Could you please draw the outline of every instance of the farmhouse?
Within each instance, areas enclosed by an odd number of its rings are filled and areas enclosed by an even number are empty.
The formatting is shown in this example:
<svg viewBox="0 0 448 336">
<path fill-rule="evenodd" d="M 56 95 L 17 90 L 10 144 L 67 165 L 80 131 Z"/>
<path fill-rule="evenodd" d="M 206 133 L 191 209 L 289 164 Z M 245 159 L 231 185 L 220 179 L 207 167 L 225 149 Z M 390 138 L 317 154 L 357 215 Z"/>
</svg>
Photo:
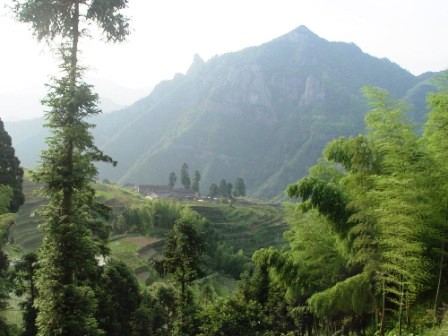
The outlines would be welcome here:
<svg viewBox="0 0 448 336">
<path fill-rule="evenodd" d="M 141 195 L 148 198 L 155 199 L 162 198 L 166 198 L 170 197 L 172 190 L 172 188 L 168 185 L 138 185 L 137 188 L 137 193 Z"/>
<path fill-rule="evenodd" d="M 196 193 L 190 189 L 182 188 L 172 188 L 168 185 L 137 185 L 137 193 L 147 198 L 154 199 L 174 198 L 179 199 L 183 199 L 194 198 L 196 195 Z"/>
</svg>

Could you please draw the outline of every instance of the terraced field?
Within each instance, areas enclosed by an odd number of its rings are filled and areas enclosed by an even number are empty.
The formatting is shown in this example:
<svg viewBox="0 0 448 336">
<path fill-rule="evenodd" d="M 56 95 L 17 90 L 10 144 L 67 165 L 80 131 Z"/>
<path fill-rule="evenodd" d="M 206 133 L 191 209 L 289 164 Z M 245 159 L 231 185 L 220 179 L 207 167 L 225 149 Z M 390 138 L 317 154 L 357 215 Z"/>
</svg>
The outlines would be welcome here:
<svg viewBox="0 0 448 336">
<path fill-rule="evenodd" d="M 230 206 L 226 205 L 199 203 L 197 204 L 191 204 L 190 207 L 201 215 L 209 220 L 212 225 L 222 238 L 226 242 L 237 250 L 242 249 L 246 255 L 251 256 L 254 251 L 262 247 L 275 246 L 282 246 L 285 242 L 283 236 L 283 232 L 289 228 L 284 219 L 283 207 L 267 204 L 239 205 Z"/>
<path fill-rule="evenodd" d="M 11 229 L 10 234 L 10 241 L 19 245 L 26 250 L 36 250 L 41 244 L 42 235 L 37 228 L 40 219 L 36 216 L 31 216 L 34 210 L 35 210 L 46 202 L 42 197 L 36 195 L 37 186 L 25 178 L 23 185 L 23 189 L 26 199 L 25 204 L 21 206 L 16 218 L 16 222 Z"/>
<path fill-rule="evenodd" d="M 280 246 L 285 243 L 283 233 L 288 227 L 283 218 L 283 208 L 276 205 L 245 202 L 244 204 L 235 204 L 231 205 L 217 202 L 190 202 L 183 203 L 197 212 L 208 220 L 222 241 L 233 247 L 235 252 L 242 249 L 245 255 L 250 257 L 254 251 L 262 247 L 273 246 Z M 161 253 L 164 243 L 164 233 L 169 232 L 161 230 L 160 237 L 150 237 L 133 234 L 112 237 L 109 244 L 113 256 L 124 262 L 133 270 L 142 283 L 157 280 L 157 276 L 149 265 L 148 258 L 156 257 Z M 42 234 L 38 231 L 39 217 L 31 215 L 35 209 L 44 204 L 45 200 L 34 193 L 36 188 L 27 178 L 24 183 L 26 202 L 20 209 L 16 222 L 10 233 L 10 241 L 15 244 L 10 246 L 10 254 L 14 253 L 14 257 L 24 251 L 36 250 L 41 244 Z M 112 184 L 104 184 L 96 183 L 95 188 L 100 200 L 112 208 L 112 216 L 118 215 L 129 205 L 136 205 L 147 201 L 134 192 Z M 205 278 L 212 283 L 217 293 L 225 294 L 233 288 L 235 281 L 221 274 L 215 274 Z"/>
<path fill-rule="evenodd" d="M 15 225 L 11 228 L 10 235 L 10 241 L 18 245 L 25 251 L 34 251 L 41 245 L 42 235 L 37 228 L 40 221 L 39 216 L 32 216 L 32 214 L 37 208 L 46 203 L 45 199 L 37 195 L 37 186 L 34 184 L 25 176 L 23 187 L 26 201 L 19 211 L 17 217 Z M 97 192 L 97 196 L 100 201 L 112 208 L 112 216 L 119 214 L 127 206 L 140 203 L 145 202 L 145 199 L 136 194 L 136 193 L 113 184 L 104 184 L 98 183 L 94 185 Z"/>
</svg>

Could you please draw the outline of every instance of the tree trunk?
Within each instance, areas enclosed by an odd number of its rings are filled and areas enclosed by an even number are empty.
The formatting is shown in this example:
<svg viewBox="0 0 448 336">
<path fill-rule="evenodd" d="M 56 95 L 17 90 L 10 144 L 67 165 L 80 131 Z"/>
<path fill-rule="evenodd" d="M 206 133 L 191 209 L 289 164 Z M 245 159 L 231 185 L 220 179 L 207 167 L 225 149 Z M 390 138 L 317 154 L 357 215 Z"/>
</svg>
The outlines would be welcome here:
<svg viewBox="0 0 448 336">
<path fill-rule="evenodd" d="M 442 243 L 441 254 L 439 265 L 439 271 L 437 288 L 435 297 L 434 306 L 434 310 L 433 329 L 437 321 L 437 307 L 438 299 L 440 291 L 442 276 L 443 272 L 443 268 L 445 249 L 445 233 L 442 238 L 443 239 Z M 447 202 L 445 210 L 445 227 L 447 227 L 448 225 L 448 199 Z"/>
<path fill-rule="evenodd" d="M 73 182 L 74 168 L 73 158 L 74 148 L 73 139 L 69 137 L 63 140 L 66 145 L 66 151 L 63 165 L 66 170 L 66 177 L 65 186 L 63 190 L 63 197 L 62 212 L 63 224 L 69 225 L 72 219 L 73 209 L 73 200 L 74 190 L 72 180 Z M 69 91 L 72 96 L 76 94 L 77 74 L 77 58 L 79 35 L 79 2 L 77 1 L 73 4 L 72 31 L 72 43 L 70 53 Z M 71 107 L 73 110 L 62 111 L 66 114 L 63 127 L 69 128 L 73 126 L 74 117 L 77 113 L 77 107 Z M 72 284 L 76 285 L 76 273 L 74 269 L 65 267 L 65 284 Z"/>
<path fill-rule="evenodd" d="M 437 307 L 438 299 L 440 291 L 442 276 L 443 272 L 443 268 L 445 248 L 445 242 L 443 242 L 442 245 L 442 253 L 440 258 L 439 267 L 439 271 L 437 288 L 435 297 L 434 306 L 434 312 L 433 329 L 437 321 Z"/>
<path fill-rule="evenodd" d="M 402 334 L 402 317 L 403 303 L 404 291 L 404 287 L 402 283 L 401 285 L 400 294 L 399 311 L 399 325 L 398 336 L 401 336 Z"/>
<path fill-rule="evenodd" d="M 381 317 L 380 332 L 380 336 L 384 336 L 385 334 L 385 300 L 386 302 L 385 296 L 386 298 L 385 289 L 385 284 L 383 279 L 382 286 L 383 286 L 382 291 L 382 308 Z"/>
</svg>

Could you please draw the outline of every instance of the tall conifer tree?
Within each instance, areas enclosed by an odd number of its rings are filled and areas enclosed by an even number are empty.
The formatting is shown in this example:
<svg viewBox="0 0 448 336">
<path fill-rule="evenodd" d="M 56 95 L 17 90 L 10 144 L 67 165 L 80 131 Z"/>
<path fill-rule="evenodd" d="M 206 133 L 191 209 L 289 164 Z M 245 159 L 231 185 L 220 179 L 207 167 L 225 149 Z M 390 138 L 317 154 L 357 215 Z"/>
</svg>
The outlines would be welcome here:
<svg viewBox="0 0 448 336">
<path fill-rule="evenodd" d="M 20 162 L 15 155 L 15 151 L 12 145 L 11 138 L 4 128 L 3 122 L 0 118 L 0 185 L 5 185 L 10 187 L 12 192 L 12 197 L 8 206 L 9 212 L 17 212 L 19 208 L 24 202 L 25 198 L 22 190 L 23 174 L 23 170 L 20 166 Z"/>
<path fill-rule="evenodd" d="M 187 189 L 190 189 L 191 184 L 191 180 L 188 171 L 188 167 L 187 163 L 183 163 L 182 167 L 181 168 L 181 177 L 180 177 L 182 185 Z"/>
<path fill-rule="evenodd" d="M 96 202 L 94 192 L 91 185 L 98 173 L 92 161 L 112 162 L 111 158 L 103 154 L 94 144 L 90 129 L 94 126 L 86 122 L 87 118 L 101 112 L 97 107 L 98 96 L 92 92 L 92 87 L 82 80 L 82 69 L 78 61 L 78 46 L 80 38 L 87 34 L 87 26 L 93 21 L 99 26 L 108 41 L 115 42 L 123 40 L 129 33 L 128 21 L 119 11 L 127 6 L 127 0 L 104 1 L 99 0 L 14 0 L 17 19 L 22 22 L 30 23 L 34 34 L 38 40 L 61 41 L 59 46 L 61 77 L 53 80 L 44 103 L 49 109 L 46 115 L 47 125 L 51 130 L 52 136 L 48 141 L 48 149 L 42 153 L 42 164 L 33 174 L 35 181 L 43 184 L 42 192 L 50 202 L 41 211 L 45 221 L 42 227 L 44 237 L 40 253 L 40 265 L 37 275 L 38 296 L 36 300 L 38 334 L 42 336 L 63 335 L 104 335 L 94 317 L 97 304 L 95 289 L 95 282 L 98 278 L 97 256 L 104 253 L 105 231 L 100 228 L 101 216 L 105 215 L 105 208 Z"/>
</svg>

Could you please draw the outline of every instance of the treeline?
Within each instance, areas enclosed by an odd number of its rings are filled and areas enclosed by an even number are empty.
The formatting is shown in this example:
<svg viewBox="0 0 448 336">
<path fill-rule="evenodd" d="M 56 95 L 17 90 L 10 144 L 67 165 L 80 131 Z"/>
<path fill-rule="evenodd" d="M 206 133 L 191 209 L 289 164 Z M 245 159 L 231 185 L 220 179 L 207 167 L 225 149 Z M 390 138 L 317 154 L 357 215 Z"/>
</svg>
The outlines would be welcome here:
<svg viewBox="0 0 448 336">
<path fill-rule="evenodd" d="M 242 197 L 246 196 L 246 186 L 243 178 L 239 177 L 235 179 L 234 184 L 228 182 L 223 177 L 218 184 L 213 183 L 209 186 L 207 197 L 223 197 L 227 198 L 238 197 Z M 194 190 L 192 191 L 199 192 L 200 190 L 200 185 L 201 175 L 199 171 L 195 170 L 193 177 L 191 180 L 188 169 L 189 168 L 187 163 L 183 163 L 180 172 L 180 181 L 184 188 Z M 175 185 L 177 180 L 177 176 L 175 172 L 171 172 L 168 177 L 169 185 L 172 189 Z"/>
<path fill-rule="evenodd" d="M 201 176 L 199 171 L 197 170 L 194 171 L 193 179 L 190 178 L 189 172 L 188 170 L 189 168 L 187 163 L 183 163 L 181 167 L 180 174 L 180 181 L 184 188 L 189 189 L 190 189 L 195 192 L 199 192 L 200 190 L 200 184 Z M 168 177 L 169 185 L 172 189 L 175 185 L 177 180 L 177 176 L 175 172 L 171 172 Z"/>
<path fill-rule="evenodd" d="M 112 229 L 114 234 L 131 233 L 138 233 L 145 235 L 155 232 L 156 229 L 171 229 L 174 225 L 175 221 L 180 217 L 183 207 L 180 203 L 163 200 L 153 200 L 142 205 L 126 207 L 112 222 Z"/>
<path fill-rule="evenodd" d="M 246 186 L 244 180 L 240 177 L 238 177 L 233 184 L 222 178 L 218 185 L 214 183 L 210 185 L 208 195 L 210 197 L 217 197 L 217 196 L 229 198 L 236 197 L 242 197 L 246 196 Z"/>
</svg>

